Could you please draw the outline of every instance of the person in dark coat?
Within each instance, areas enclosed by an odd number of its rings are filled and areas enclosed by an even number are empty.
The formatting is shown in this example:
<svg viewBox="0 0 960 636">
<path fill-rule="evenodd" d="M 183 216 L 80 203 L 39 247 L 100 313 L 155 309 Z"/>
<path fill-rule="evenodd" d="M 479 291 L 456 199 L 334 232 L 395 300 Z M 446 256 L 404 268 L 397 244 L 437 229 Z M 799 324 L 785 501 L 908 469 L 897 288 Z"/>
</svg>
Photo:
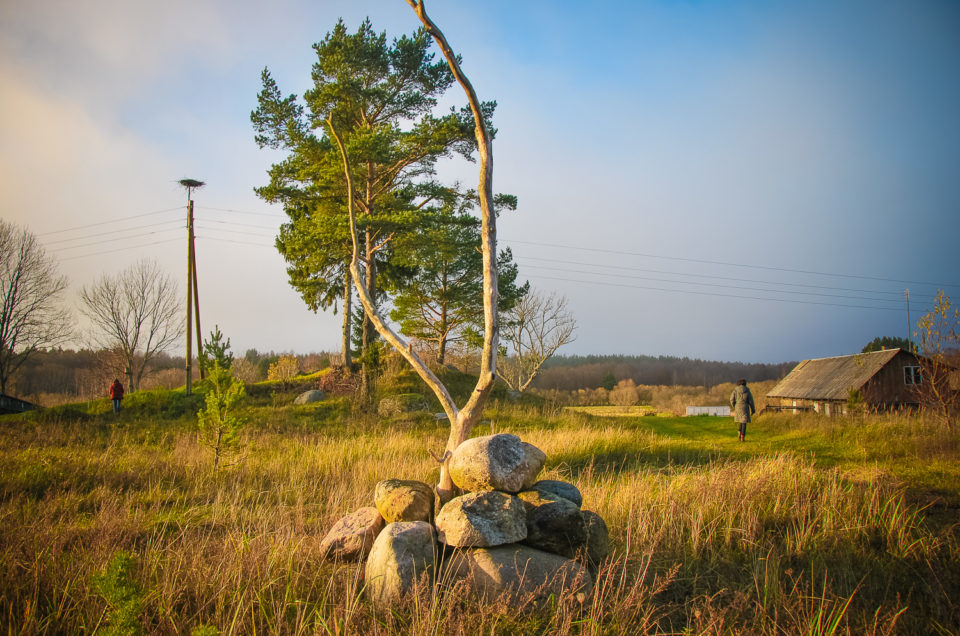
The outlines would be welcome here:
<svg viewBox="0 0 960 636">
<path fill-rule="evenodd" d="M 113 401 L 113 409 L 114 413 L 119 412 L 122 400 L 124 396 L 124 388 L 119 379 L 115 379 L 109 390 L 110 397 Z"/>
<path fill-rule="evenodd" d="M 738 440 L 742 442 L 745 441 L 745 437 L 747 425 L 751 420 L 751 415 L 756 412 L 754 399 L 750 390 L 746 385 L 746 379 L 740 379 L 731 396 L 730 401 L 730 405 L 733 412 L 734 419 L 738 424 Z"/>
</svg>

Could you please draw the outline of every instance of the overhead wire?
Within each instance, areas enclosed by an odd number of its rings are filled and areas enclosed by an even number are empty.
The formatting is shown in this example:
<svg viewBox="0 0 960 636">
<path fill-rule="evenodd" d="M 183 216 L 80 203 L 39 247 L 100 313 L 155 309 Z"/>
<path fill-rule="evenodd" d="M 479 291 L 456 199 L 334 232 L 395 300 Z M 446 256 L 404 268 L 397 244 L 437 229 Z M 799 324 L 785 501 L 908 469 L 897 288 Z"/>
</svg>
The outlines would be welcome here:
<svg viewBox="0 0 960 636">
<path fill-rule="evenodd" d="M 694 295 L 723 297 L 752 300 L 782 302 L 786 303 L 814 305 L 889 311 L 901 311 L 900 308 L 842 304 L 814 301 L 750 296 L 712 292 L 672 289 L 596 281 L 591 281 L 545 276 L 536 276 L 541 279 L 580 283 L 624 288 L 637 289 Z"/>
<path fill-rule="evenodd" d="M 960 284 L 945 284 L 926 281 L 917 281 L 842 273 L 836 273 L 780 267 L 757 265 L 684 257 L 659 255 L 641 252 L 635 252 L 602 248 L 597 248 L 530 241 L 517 240 L 505 241 L 517 244 L 572 250 L 631 256 L 714 265 L 757 269 L 790 273 L 877 281 L 891 283 L 925 285 L 933 287 L 960 287 Z"/>
<path fill-rule="evenodd" d="M 519 257 L 525 260 L 587 266 L 608 269 L 625 270 L 661 274 L 742 282 L 799 287 L 810 289 L 824 289 L 834 291 L 845 291 L 859 293 L 870 293 L 894 295 L 903 297 L 903 290 L 896 290 L 864 289 L 779 281 L 744 278 L 698 273 L 681 272 L 634 267 L 626 265 L 610 265 L 599 263 L 587 263 L 580 261 L 571 261 L 567 259 L 555 259 L 527 256 Z M 934 299 L 934 295 L 924 294 L 912 294 L 916 298 Z"/>
<path fill-rule="evenodd" d="M 37 234 L 37 236 L 45 236 L 98 226 L 112 223 L 123 222 L 131 219 L 170 212 L 172 211 L 185 209 L 185 205 L 176 207 L 139 214 L 93 223 Z"/>
<path fill-rule="evenodd" d="M 807 291 L 763 288 L 691 281 L 682 281 L 652 277 L 638 276 L 626 274 L 610 274 L 538 265 L 527 265 L 528 268 L 571 273 L 583 275 L 608 276 L 618 278 L 687 285 L 692 285 L 715 288 L 734 289 L 748 291 L 793 294 L 805 296 L 843 298 L 854 300 L 862 300 L 874 302 L 899 302 L 900 299 L 880 298 Z"/>
<path fill-rule="evenodd" d="M 899 299 L 878 298 L 787 289 L 783 287 L 872 294 L 900 295 L 901 291 L 893 291 L 742 278 L 712 274 L 677 272 L 602 263 L 590 263 L 530 256 L 521 256 L 521 261 L 551 262 L 605 269 L 636 271 L 698 279 L 724 280 L 776 286 L 780 289 L 758 288 L 688 280 L 674 280 L 616 273 L 612 274 L 527 264 L 528 268 L 577 274 L 595 277 L 609 277 L 723 289 L 829 298 L 839 298 L 884 303 L 899 302 Z M 934 283 L 861 275 L 748 264 L 600 248 L 532 241 L 514 240 L 516 244 L 567 250 L 638 257 L 808 275 L 934 286 Z M 899 308 L 857 305 L 785 298 L 750 296 L 706 291 L 644 286 L 594 280 L 588 281 L 534 274 L 537 278 L 666 292 L 842 307 L 899 311 Z M 131 234 L 127 233 L 176 222 L 183 223 L 183 219 L 171 219 L 166 221 L 51 241 L 51 243 L 66 243 L 115 234 L 127 235 L 76 245 L 66 245 L 51 250 L 59 252 L 119 241 L 125 241 L 182 229 L 182 227 Z M 206 232 L 238 234 L 271 239 L 278 228 L 211 218 L 196 218 L 195 227 Z M 186 206 L 178 206 L 44 233 L 37 236 L 47 236 L 115 223 L 119 223 L 142 217 L 182 210 Z M 149 243 L 67 257 L 59 260 L 70 260 L 182 240 L 178 237 Z M 195 206 L 195 209 L 259 216 L 282 220 L 280 215 L 208 206 Z M 274 244 L 235 240 L 216 236 L 197 236 L 198 239 L 269 248 L 273 248 Z M 212 226 L 207 223 L 251 228 L 269 233 L 269 237 L 265 234 Z M 933 298 L 928 295 L 914 294 L 914 298 Z"/>
<path fill-rule="evenodd" d="M 78 255 L 62 258 L 58 258 L 59 261 L 67 261 L 94 256 L 98 256 L 133 249 L 138 249 L 182 240 L 181 236 L 174 238 L 137 245 L 127 246 L 110 250 L 103 250 L 87 254 Z"/>
<path fill-rule="evenodd" d="M 56 253 L 62 252 L 68 250 L 78 249 L 113 242 L 140 238 L 156 234 L 161 234 L 173 231 L 180 231 L 182 228 L 169 228 L 169 229 L 146 232 L 128 236 L 111 238 L 78 245 L 63 246 L 49 251 Z"/>
<path fill-rule="evenodd" d="M 102 231 L 94 234 L 89 234 L 81 236 L 55 240 L 46 242 L 47 245 L 75 241 L 85 240 L 91 238 L 95 238 L 106 235 L 122 233 L 127 232 L 174 223 L 180 224 L 183 227 L 185 227 L 185 220 L 177 218 L 145 225 L 137 226 L 115 230 Z"/>
</svg>

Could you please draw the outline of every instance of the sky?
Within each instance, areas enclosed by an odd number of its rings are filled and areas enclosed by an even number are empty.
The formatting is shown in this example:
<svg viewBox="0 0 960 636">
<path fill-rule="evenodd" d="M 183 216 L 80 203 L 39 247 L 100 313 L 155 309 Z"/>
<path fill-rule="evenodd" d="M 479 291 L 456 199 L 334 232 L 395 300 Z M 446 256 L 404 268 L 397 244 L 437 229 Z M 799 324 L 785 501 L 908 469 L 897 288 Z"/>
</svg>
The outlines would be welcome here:
<svg viewBox="0 0 960 636">
<path fill-rule="evenodd" d="M 481 99 L 495 100 L 494 189 L 518 196 L 519 208 L 499 218 L 499 243 L 512 248 L 523 278 L 543 292 L 564 295 L 578 324 L 576 340 L 559 353 L 687 356 L 702 359 L 777 362 L 855 353 L 876 336 L 904 336 L 911 323 L 929 309 L 939 288 L 960 302 L 960 2 L 930 0 L 720 1 L 431 1 L 428 10 L 459 55 Z M 249 119 L 266 66 L 285 95 L 309 89 L 313 49 L 341 16 L 352 31 L 366 17 L 393 38 L 420 26 L 404 0 L 277 0 L 269 4 L 240 1 L 9 0 L 0 4 L 0 218 L 26 226 L 58 260 L 71 285 L 66 301 L 76 308 L 78 291 L 145 258 L 154 259 L 186 289 L 185 191 L 176 182 L 186 177 L 207 182 L 195 195 L 199 289 L 204 333 L 218 324 L 235 351 L 337 351 L 340 316 L 310 312 L 287 281 L 284 262 L 272 244 L 284 212 L 258 199 L 252 189 L 267 182 L 266 170 L 283 154 L 257 148 Z M 474 186 L 478 166 L 453 160 L 439 168 L 440 178 Z M 463 95 L 450 90 L 448 104 L 465 104 Z"/>
</svg>

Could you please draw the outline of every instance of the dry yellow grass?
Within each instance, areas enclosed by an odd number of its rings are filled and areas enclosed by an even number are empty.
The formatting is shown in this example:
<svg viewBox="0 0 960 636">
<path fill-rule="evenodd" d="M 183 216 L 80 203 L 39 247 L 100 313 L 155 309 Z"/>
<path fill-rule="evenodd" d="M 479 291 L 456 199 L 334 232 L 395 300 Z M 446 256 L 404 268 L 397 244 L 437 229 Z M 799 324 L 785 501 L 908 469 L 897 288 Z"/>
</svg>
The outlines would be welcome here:
<svg viewBox="0 0 960 636">
<path fill-rule="evenodd" d="M 91 631 L 120 623 L 123 614 L 96 577 L 124 551 L 131 555 L 133 568 L 120 585 L 142 601 L 135 621 L 146 632 L 183 633 L 208 625 L 226 634 L 277 633 L 289 634 L 664 633 L 893 633 L 957 629 L 960 553 L 954 505 L 960 501 L 957 438 L 903 418 L 837 421 L 763 417 L 752 427 L 753 445 L 740 445 L 717 418 L 647 418 L 604 420 L 576 414 L 547 418 L 530 409 L 491 411 L 492 429 L 515 433 L 544 450 L 549 458 L 544 477 L 570 480 L 582 490 L 585 506 L 607 519 L 616 552 L 599 574 L 592 602 L 582 609 L 563 602 L 547 613 L 522 614 L 496 603 L 471 604 L 435 588 L 422 603 L 387 616 L 375 614 L 362 598 L 362 566 L 319 561 L 320 537 L 341 514 L 370 503 L 376 482 L 389 476 L 434 481 L 439 471 L 427 451 L 443 447 L 443 426 L 396 421 L 317 419 L 320 409 L 251 408 L 244 461 L 216 474 L 210 472 L 210 456 L 198 444 L 188 421 L 111 420 L 109 415 L 84 422 L 6 420 L 0 435 L 0 618 L 11 634 Z M 938 496 L 926 484 L 939 476 L 953 483 Z M 904 452 L 885 462 L 893 447 Z"/>
</svg>

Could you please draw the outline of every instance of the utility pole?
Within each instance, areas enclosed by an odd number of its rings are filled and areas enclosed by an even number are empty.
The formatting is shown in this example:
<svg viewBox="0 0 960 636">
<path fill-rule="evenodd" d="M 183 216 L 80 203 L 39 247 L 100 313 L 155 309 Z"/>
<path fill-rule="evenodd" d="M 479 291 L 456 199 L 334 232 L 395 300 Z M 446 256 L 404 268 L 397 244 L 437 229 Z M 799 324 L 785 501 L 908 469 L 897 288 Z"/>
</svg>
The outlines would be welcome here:
<svg viewBox="0 0 960 636">
<path fill-rule="evenodd" d="M 180 179 L 179 184 L 185 188 L 188 194 L 187 215 L 188 242 L 187 247 L 187 279 L 186 302 L 186 361 L 185 365 L 186 377 L 186 395 L 192 394 L 192 375 L 191 371 L 192 349 L 192 324 L 194 311 L 193 305 L 196 300 L 196 314 L 198 355 L 202 355 L 198 297 L 196 285 L 195 256 L 192 190 L 205 186 L 204 182 L 192 179 Z"/>
<path fill-rule="evenodd" d="M 909 288 L 906 288 L 904 292 L 906 301 L 907 319 L 907 340 L 913 353 L 913 345 L 911 335 L 910 305 L 909 302 L 910 298 L 909 293 Z"/>
</svg>

